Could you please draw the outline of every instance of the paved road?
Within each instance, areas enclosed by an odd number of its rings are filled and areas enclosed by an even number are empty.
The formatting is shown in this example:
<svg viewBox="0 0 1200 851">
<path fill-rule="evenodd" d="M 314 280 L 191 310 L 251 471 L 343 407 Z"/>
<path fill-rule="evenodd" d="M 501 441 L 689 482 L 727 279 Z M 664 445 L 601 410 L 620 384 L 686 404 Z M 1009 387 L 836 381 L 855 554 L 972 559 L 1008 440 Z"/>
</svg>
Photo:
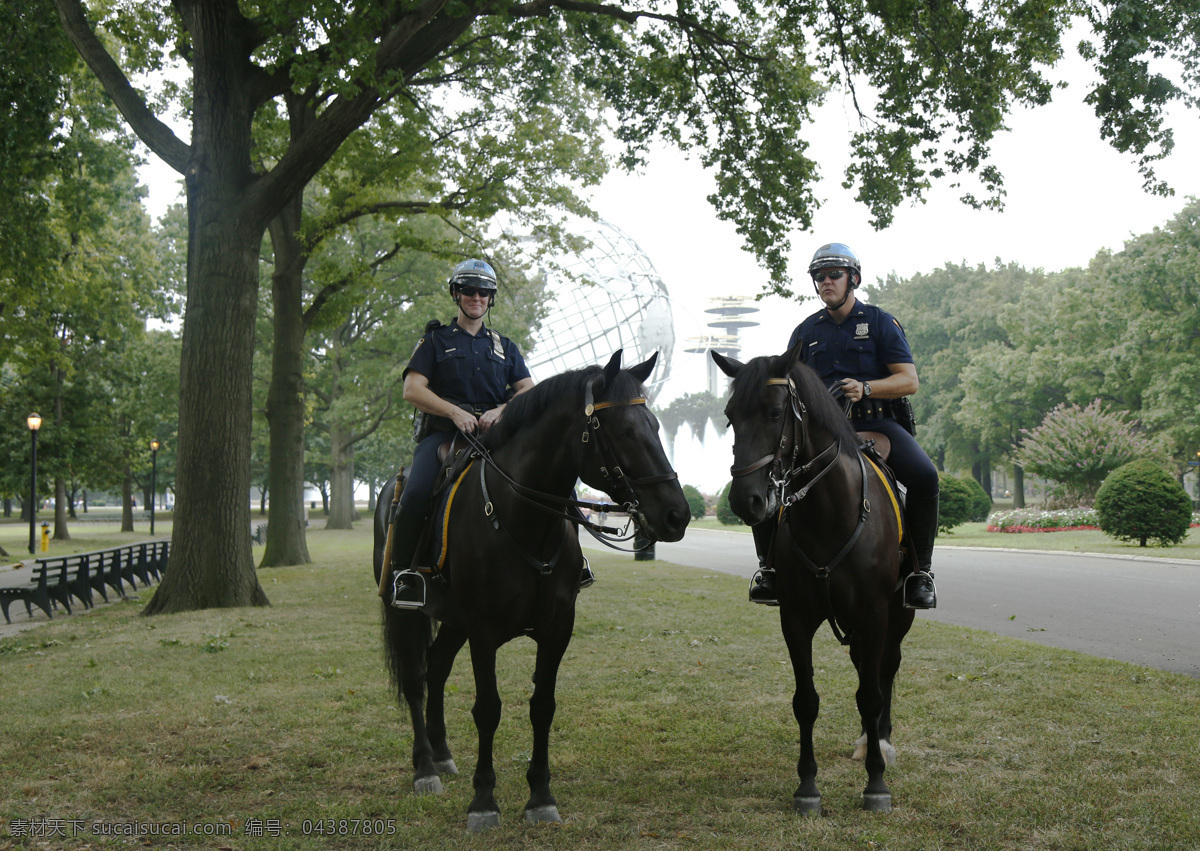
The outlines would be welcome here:
<svg viewBox="0 0 1200 851">
<path fill-rule="evenodd" d="M 940 608 L 917 615 L 931 620 L 974 628 L 1055 647 L 1166 670 L 1200 678 L 1200 562 L 1142 557 L 945 547 L 935 549 L 935 568 Z M 656 545 L 657 559 L 749 577 L 756 564 L 752 540 L 747 533 L 693 529 L 678 543 Z M 585 535 L 585 546 L 600 546 Z"/>
</svg>

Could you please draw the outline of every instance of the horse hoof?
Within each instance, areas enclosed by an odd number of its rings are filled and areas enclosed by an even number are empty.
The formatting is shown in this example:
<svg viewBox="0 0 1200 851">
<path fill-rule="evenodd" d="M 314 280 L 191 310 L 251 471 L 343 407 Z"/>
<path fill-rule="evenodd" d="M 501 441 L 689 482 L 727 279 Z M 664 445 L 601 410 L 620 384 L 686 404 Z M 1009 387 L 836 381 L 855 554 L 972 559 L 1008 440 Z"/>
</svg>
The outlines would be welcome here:
<svg viewBox="0 0 1200 851">
<path fill-rule="evenodd" d="M 892 811 L 891 793 L 865 793 L 863 797 L 862 806 L 863 810 L 869 812 L 881 812 L 886 813 Z"/>
<path fill-rule="evenodd" d="M 556 806 L 552 805 L 531 808 L 525 810 L 525 820 L 527 824 L 548 823 L 562 823 Z"/>
<path fill-rule="evenodd" d="M 443 761 L 436 761 L 432 764 L 435 770 L 439 775 L 457 775 L 458 771 L 457 767 L 453 759 L 448 759 Z"/>
<path fill-rule="evenodd" d="M 821 800 L 820 796 L 793 796 L 793 809 L 797 812 L 806 815 L 821 815 Z"/>
<path fill-rule="evenodd" d="M 868 738 L 864 732 L 855 743 L 855 748 L 852 755 L 852 760 L 861 761 L 865 758 L 867 748 L 866 742 Z"/>
<path fill-rule="evenodd" d="M 470 832 L 475 833 L 480 833 L 486 830 L 499 826 L 500 822 L 500 814 L 496 811 L 490 811 L 488 812 L 472 812 L 468 813 L 468 820 L 467 827 Z"/>
<path fill-rule="evenodd" d="M 443 793 L 444 789 L 439 777 L 436 775 L 428 777 L 423 777 L 415 779 L 413 784 L 414 794 L 419 795 L 432 794 L 439 795 Z"/>
</svg>

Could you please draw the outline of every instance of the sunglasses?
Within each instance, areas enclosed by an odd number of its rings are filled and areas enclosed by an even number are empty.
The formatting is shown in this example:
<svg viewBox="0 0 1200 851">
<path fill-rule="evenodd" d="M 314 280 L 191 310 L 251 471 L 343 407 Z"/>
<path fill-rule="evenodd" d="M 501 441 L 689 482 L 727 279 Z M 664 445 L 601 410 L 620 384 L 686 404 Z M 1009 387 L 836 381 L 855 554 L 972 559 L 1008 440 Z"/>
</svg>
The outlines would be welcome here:
<svg viewBox="0 0 1200 851">
<path fill-rule="evenodd" d="M 820 271 L 813 274 L 812 279 L 815 284 L 819 284 L 827 278 L 831 281 L 835 282 L 841 279 L 846 273 L 842 270 L 833 270 L 829 271 Z"/>
<path fill-rule="evenodd" d="M 479 295 L 488 296 L 491 294 L 491 290 L 470 286 L 456 286 L 456 292 L 466 297 L 474 297 Z"/>
</svg>

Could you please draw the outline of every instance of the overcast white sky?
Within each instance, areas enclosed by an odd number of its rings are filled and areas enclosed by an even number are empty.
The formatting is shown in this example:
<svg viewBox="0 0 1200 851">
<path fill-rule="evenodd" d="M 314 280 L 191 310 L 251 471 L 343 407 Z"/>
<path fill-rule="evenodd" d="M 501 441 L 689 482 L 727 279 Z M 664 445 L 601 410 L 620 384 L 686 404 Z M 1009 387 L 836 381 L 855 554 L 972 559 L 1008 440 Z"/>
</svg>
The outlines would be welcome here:
<svg viewBox="0 0 1200 851">
<path fill-rule="evenodd" d="M 1133 158 L 1115 152 L 1099 139 L 1098 121 L 1083 101 L 1091 71 L 1076 58 L 1064 73 L 1080 81 L 1056 92 L 1052 105 L 1012 115 L 1009 131 L 993 144 L 994 160 L 1006 178 L 1007 200 L 1004 212 L 978 212 L 958 202 L 959 190 L 936 186 L 924 204 L 907 204 L 897 211 L 893 225 L 880 233 L 871 228 L 867 211 L 840 187 L 849 137 L 858 122 L 849 105 L 837 100 L 819 112 L 809 140 L 824 177 L 816 193 L 824 204 L 816 214 L 813 233 L 795 233 L 790 264 L 797 292 L 810 290 L 803 277 L 810 257 L 818 245 L 836 240 L 850 244 L 862 261 L 866 285 L 894 271 L 903 277 L 935 269 L 948 262 L 993 263 L 998 259 L 1048 271 L 1084 265 L 1103 247 L 1119 251 L 1128 238 L 1164 224 L 1182 209 L 1189 196 L 1200 196 L 1200 169 L 1195 164 L 1195 152 L 1200 149 L 1199 117 L 1181 112 L 1175 116 L 1176 152 L 1157 169 L 1178 194 L 1168 199 L 1145 194 Z M 643 173 L 611 175 L 593 195 L 594 205 L 602 217 L 629 235 L 649 257 L 671 293 L 677 342 L 671 378 L 658 403 L 707 387 L 704 356 L 682 352 L 688 339 L 706 334 L 710 297 L 759 294 L 767 275 L 742 248 L 732 225 L 718 221 L 705 199 L 713 191 L 712 177 L 674 151 L 657 149 Z M 793 327 L 817 305 L 812 298 L 800 303 L 771 298 L 761 301 L 760 326 L 743 333 L 743 358 L 781 352 Z M 714 491 L 726 482 L 730 440 L 711 434 L 704 448 L 683 430 L 675 450 L 675 463 L 684 482 Z M 177 195 L 176 175 L 158 164 L 142 171 L 151 189 L 150 209 L 156 217 Z"/>
</svg>

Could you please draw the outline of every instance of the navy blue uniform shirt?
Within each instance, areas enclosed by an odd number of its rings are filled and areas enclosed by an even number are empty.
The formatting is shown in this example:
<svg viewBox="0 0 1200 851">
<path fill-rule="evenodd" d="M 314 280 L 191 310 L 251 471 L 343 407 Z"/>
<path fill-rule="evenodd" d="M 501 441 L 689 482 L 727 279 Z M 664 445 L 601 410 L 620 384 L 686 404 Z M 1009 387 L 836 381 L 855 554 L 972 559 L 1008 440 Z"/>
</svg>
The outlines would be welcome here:
<svg viewBox="0 0 1200 851">
<path fill-rule="evenodd" d="M 902 328 L 892 316 L 875 306 L 856 300 L 855 307 L 840 325 L 823 309 L 811 315 L 795 328 L 788 343 L 789 351 L 798 341 L 803 340 L 801 360 L 814 369 L 827 385 L 845 378 L 866 381 L 882 379 L 892 375 L 887 364 L 914 363 L 913 357 Z"/>
<path fill-rule="evenodd" d="M 447 401 L 470 404 L 481 410 L 488 410 L 507 402 L 508 388 L 531 375 L 521 354 L 513 341 L 483 326 L 477 335 L 468 334 L 455 320 L 449 325 L 441 326 L 426 333 L 418 342 L 403 373 L 414 371 L 426 377 L 433 392 Z"/>
</svg>

